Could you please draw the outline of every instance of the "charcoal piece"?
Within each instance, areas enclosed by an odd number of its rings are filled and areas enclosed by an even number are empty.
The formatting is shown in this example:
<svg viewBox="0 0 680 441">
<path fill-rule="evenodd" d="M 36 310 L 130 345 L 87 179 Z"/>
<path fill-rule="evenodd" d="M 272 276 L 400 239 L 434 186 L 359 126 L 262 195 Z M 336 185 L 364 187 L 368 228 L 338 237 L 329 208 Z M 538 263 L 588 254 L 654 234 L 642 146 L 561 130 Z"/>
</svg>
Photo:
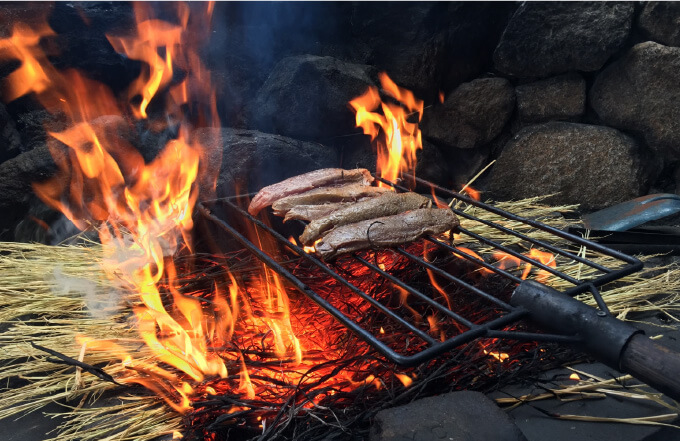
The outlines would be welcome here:
<svg viewBox="0 0 680 441">
<path fill-rule="evenodd" d="M 370 441 L 420 441 L 443 440 L 465 441 L 472 440 L 497 441 L 526 441 L 525 437 L 513 422 L 511 418 L 492 401 L 480 392 L 460 391 L 414 401 L 406 405 L 380 411 L 376 416 L 371 429 Z"/>
<path fill-rule="evenodd" d="M 506 74 L 524 78 L 539 78 L 575 70 L 591 72 L 600 69 L 610 57 L 620 50 L 628 37 L 631 27 L 635 4 L 627 2 L 524 2 L 517 10 L 510 20 L 494 53 L 494 62 L 497 69 Z"/>
<path fill-rule="evenodd" d="M 637 134 L 641 134 L 647 144 L 668 161 L 680 160 L 680 111 L 678 105 L 680 101 L 680 48 L 666 46 L 653 42 L 644 42 L 634 46 L 620 59 L 610 65 L 597 76 L 589 95 L 591 105 L 601 120 L 607 125 Z"/>
</svg>

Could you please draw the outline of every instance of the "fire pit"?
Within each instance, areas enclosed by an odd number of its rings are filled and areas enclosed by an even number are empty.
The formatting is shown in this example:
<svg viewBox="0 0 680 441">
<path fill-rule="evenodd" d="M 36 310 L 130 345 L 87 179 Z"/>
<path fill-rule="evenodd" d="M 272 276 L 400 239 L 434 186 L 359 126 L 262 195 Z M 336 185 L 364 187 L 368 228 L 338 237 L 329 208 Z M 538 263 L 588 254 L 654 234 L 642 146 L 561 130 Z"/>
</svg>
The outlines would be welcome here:
<svg viewBox="0 0 680 441">
<path fill-rule="evenodd" d="M 613 65 L 637 73 L 636 57 L 654 57 L 650 45 L 625 43 L 635 13 L 644 32 L 656 35 L 654 6 L 586 5 L 586 14 L 562 4 L 543 24 L 588 21 L 611 41 L 590 43 L 587 58 L 566 67 L 556 58 L 532 69 L 522 50 L 522 30 L 547 13 L 542 6 L 395 5 L 386 12 L 357 4 L 325 6 L 352 29 L 351 45 L 344 47 L 342 27 L 323 27 L 323 48 L 313 54 L 296 50 L 253 64 L 248 15 L 262 7 L 237 4 L 140 4 L 55 6 L 53 12 L 3 4 L 0 15 L 11 17 L 12 26 L 0 38 L 1 84 L 0 135 L 9 147 L 0 165 L 0 203 L 13 213 L 2 220 L 1 237 L 16 240 L 34 236 L 57 243 L 79 230 L 71 239 L 86 247 L 0 243 L 0 263 L 8 275 L 0 300 L 5 390 L 1 391 L 0 420 L 58 400 L 75 409 L 58 433 L 65 440 L 117 437 L 136 439 L 358 439 L 367 437 L 380 411 L 448 391 L 498 391 L 513 380 L 528 379 L 551 367 L 592 358 L 629 373 L 670 397 L 680 399 L 679 357 L 623 321 L 629 308 L 661 308 L 658 294 L 679 292 L 674 267 L 645 268 L 643 261 L 568 231 L 577 201 L 589 211 L 647 192 L 652 182 L 668 183 L 677 157 L 667 136 L 646 120 L 630 122 L 611 96 L 619 79 Z M 417 192 L 460 220 L 460 228 L 389 248 L 376 247 L 367 231 L 368 249 L 322 261 L 314 247 L 300 244 L 303 221 L 284 222 L 266 209 L 256 216 L 245 210 L 254 190 L 303 172 L 330 167 L 370 168 L 379 192 Z M 101 49 L 93 63 L 78 58 L 81 29 Z M 214 47 L 220 37 L 241 48 L 216 65 Z M 665 160 L 662 173 L 651 172 L 655 165 L 641 139 Z M 480 201 L 478 186 L 512 202 Z M 536 106 L 536 95 L 576 101 Z M 561 58 L 563 42 L 534 55 Z M 598 387 L 610 380 L 591 377 L 578 387 Z M 284 25 L 280 44 L 299 44 Z M 474 49 L 457 46 L 475 28 Z M 598 120 L 584 110 L 587 86 L 592 91 L 589 99 Z M 616 64 L 604 64 L 626 47 L 631 51 Z M 389 20 L 402 24 L 407 36 L 394 35 Z M 637 393 L 633 398 L 663 402 L 659 395 Z M 409 40 L 423 46 L 394 52 Z M 522 404 L 535 397 L 500 397 Z M 599 76 L 587 83 L 577 70 Z M 494 65 L 496 74 L 473 78 Z M 632 126 L 636 139 L 617 131 Z M 559 144 L 556 150 L 545 147 L 545 138 Z M 571 53 L 582 53 L 573 37 Z M 461 56 L 460 67 L 445 64 Z"/>
</svg>

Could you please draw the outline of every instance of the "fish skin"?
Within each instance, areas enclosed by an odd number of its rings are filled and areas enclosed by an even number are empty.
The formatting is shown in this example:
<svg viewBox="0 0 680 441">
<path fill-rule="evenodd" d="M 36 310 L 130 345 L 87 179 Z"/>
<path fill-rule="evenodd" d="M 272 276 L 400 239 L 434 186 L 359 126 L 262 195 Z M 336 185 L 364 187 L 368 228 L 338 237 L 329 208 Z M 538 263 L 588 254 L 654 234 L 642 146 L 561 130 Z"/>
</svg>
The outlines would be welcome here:
<svg viewBox="0 0 680 441">
<path fill-rule="evenodd" d="M 428 234 L 434 235 L 458 228 L 459 222 L 455 214 L 448 208 L 425 208 L 413 210 L 395 215 L 378 218 L 340 226 L 328 232 L 315 246 L 316 253 L 325 260 L 331 260 L 339 255 L 369 248 L 388 248 L 412 242 Z"/>
<path fill-rule="evenodd" d="M 313 220 L 308 224 L 300 237 L 300 241 L 305 245 L 311 245 L 325 233 L 333 228 L 370 219 L 394 215 L 407 211 L 431 206 L 432 202 L 430 198 L 412 192 L 402 193 L 386 192 L 377 197 L 355 203 L 337 210 L 323 217 Z"/>
<path fill-rule="evenodd" d="M 326 169 L 321 169 L 300 175 L 294 176 L 285 180 L 263 188 L 254 196 L 249 205 L 248 212 L 252 215 L 256 215 L 264 208 L 285 197 L 309 191 L 316 188 L 349 183 L 360 183 L 368 186 L 375 180 L 367 169 L 354 169 L 348 170 L 337 168 L 328 168 Z"/>
<path fill-rule="evenodd" d="M 325 217 L 338 210 L 351 204 L 351 202 L 340 202 L 336 203 L 330 203 L 318 205 L 299 205 L 294 207 L 285 213 L 284 222 L 291 220 L 296 220 L 311 221 Z M 274 212 L 275 215 L 283 215 L 282 213 Z"/>
<path fill-rule="evenodd" d="M 354 183 L 336 187 L 326 187 L 318 188 L 299 194 L 292 195 L 278 200 L 272 204 L 273 211 L 281 215 L 286 213 L 294 207 L 300 205 L 316 205 L 328 203 L 343 202 L 353 202 L 366 197 L 374 197 L 388 191 L 392 191 L 391 188 L 368 186 Z"/>
</svg>

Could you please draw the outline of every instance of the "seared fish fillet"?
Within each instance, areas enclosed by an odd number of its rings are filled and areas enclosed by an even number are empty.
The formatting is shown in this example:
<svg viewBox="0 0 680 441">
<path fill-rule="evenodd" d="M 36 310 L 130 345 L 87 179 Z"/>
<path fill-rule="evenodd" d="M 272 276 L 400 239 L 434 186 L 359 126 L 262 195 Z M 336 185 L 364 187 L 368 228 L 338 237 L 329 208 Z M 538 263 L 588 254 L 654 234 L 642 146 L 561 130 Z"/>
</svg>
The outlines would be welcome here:
<svg viewBox="0 0 680 441">
<path fill-rule="evenodd" d="M 338 168 L 330 168 L 317 170 L 290 178 L 272 185 L 265 187 L 258 192 L 252 200 L 248 208 L 250 214 L 255 215 L 262 209 L 267 206 L 271 205 L 276 201 L 285 197 L 305 192 L 316 188 L 334 185 L 340 185 L 352 183 L 356 183 L 364 185 L 370 185 L 374 179 L 368 170 L 364 169 L 358 169 L 346 170 Z"/>
<path fill-rule="evenodd" d="M 439 234 L 459 227 L 459 221 L 453 212 L 447 208 L 425 208 L 410 211 L 396 215 L 367 220 L 338 227 L 327 233 L 315 246 L 317 254 L 325 260 L 334 259 L 337 255 L 369 248 L 377 248 L 392 247 L 411 242 L 423 236 L 430 234 Z"/>
<path fill-rule="evenodd" d="M 355 203 L 335 211 L 328 215 L 312 221 L 308 224 L 300 237 L 300 241 L 305 245 L 311 245 L 325 233 L 335 227 L 385 216 L 395 215 L 407 211 L 430 206 L 432 202 L 429 198 L 411 192 L 403 193 L 386 192 L 377 197 Z"/>
<path fill-rule="evenodd" d="M 296 206 L 289 210 L 285 215 L 284 222 L 291 220 L 300 220 L 311 221 L 325 217 L 338 210 L 353 203 L 350 202 L 339 202 L 337 203 L 330 203 L 318 205 L 302 205 Z"/>
<path fill-rule="evenodd" d="M 337 187 L 328 187 L 316 188 L 301 194 L 292 195 L 275 201 L 272 205 L 273 210 L 276 215 L 282 216 L 294 207 L 300 205 L 316 205 L 328 203 L 343 202 L 353 202 L 366 197 L 373 197 L 392 190 L 384 187 L 376 187 L 359 184 L 350 184 Z"/>
</svg>

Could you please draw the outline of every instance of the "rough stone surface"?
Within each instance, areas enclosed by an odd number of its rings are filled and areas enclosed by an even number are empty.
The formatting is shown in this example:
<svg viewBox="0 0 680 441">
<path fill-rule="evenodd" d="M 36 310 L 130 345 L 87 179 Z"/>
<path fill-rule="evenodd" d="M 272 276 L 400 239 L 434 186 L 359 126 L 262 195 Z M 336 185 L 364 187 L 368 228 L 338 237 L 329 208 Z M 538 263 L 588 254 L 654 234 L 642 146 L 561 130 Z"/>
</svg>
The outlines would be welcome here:
<svg viewBox="0 0 680 441">
<path fill-rule="evenodd" d="M 497 199 L 516 199 L 558 193 L 548 201 L 557 204 L 580 204 L 583 210 L 594 210 L 637 197 L 645 193 L 649 186 L 646 161 L 642 158 L 639 146 L 634 139 L 612 128 L 582 124 L 562 122 L 550 122 L 524 128 L 507 144 L 491 171 L 489 188 Z"/>
<path fill-rule="evenodd" d="M 508 121 L 513 111 L 515 102 L 515 95 L 514 90 L 508 80 L 501 78 L 483 78 L 462 84 L 449 95 L 441 106 L 436 106 L 426 111 L 423 117 L 422 130 L 425 137 L 443 146 L 464 149 L 475 148 L 488 143 L 497 136 Z"/>
<path fill-rule="evenodd" d="M 599 74 L 590 92 L 590 103 L 599 117 L 605 124 L 624 130 L 641 134 L 649 146 L 668 160 L 680 159 L 680 48 L 664 46 L 654 42 L 645 42 L 634 46 L 619 60 L 609 66 Z"/>
<path fill-rule="evenodd" d="M 518 9 L 508 23 L 494 54 L 494 61 L 497 69 L 507 74 L 519 77 L 544 77 L 574 70 L 595 71 L 602 67 L 607 60 L 622 47 L 630 32 L 634 8 L 633 3 L 617 2 L 525 2 Z"/>
<path fill-rule="evenodd" d="M 316 140 L 349 134 L 356 131 L 354 114 L 348 105 L 349 101 L 365 92 L 368 86 L 373 84 L 372 76 L 373 70 L 370 66 L 348 63 L 329 57 L 304 55 L 286 58 L 279 62 L 258 92 L 257 97 L 252 107 L 252 122 L 257 129 L 270 133 L 274 133 L 306 140 Z"/>
<path fill-rule="evenodd" d="M 351 31 L 356 42 L 367 48 L 366 62 L 389 74 L 396 83 L 414 92 L 420 98 L 432 103 L 440 90 L 449 90 L 481 73 L 489 63 L 499 36 L 516 5 L 509 2 L 496 3 L 492 2 L 393 2 L 387 7 L 383 3 L 355 2 L 353 6 Z"/>
<path fill-rule="evenodd" d="M 505 412 L 492 401 L 479 392 L 461 391 L 421 399 L 405 405 L 381 411 L 377 414 L 371 430 L 370 441 L 421 441 L 442 440 L 465 441 L 479 440 L 492 441 L 527 441 Z"/>
<path fill-rule="evenodd" d="M 561 120 L 574 121 L 584 113 L 586 100 L 586 84 L 584 78 L 576 72 L 517 86 L 515 90 L 517 103 L 518 117 L 522 124 L 546 122 L 552 120 Z"/>
<path fill-rule="evenodd" d="M 322 168 L 339 166 L 340 161 L 336 150 L 320 144 L 300 141 L 282 136 L 249 130 L 233 129 L 217 129 L 206 128 L 196 130 L 191 136 L 209 151 L 208 163 L 221 166 L 217 186 L 217 196 L 221 197 L 236 194 L 236 189 L 242 193 L 257 191 L 261 188 L 295 175 Z M 205 196 L 208 192 L 200 193 Z"/>
<path fill-rule="evenodd" d="M 676 2 L 646 2 L 638 18 L 638 25 L 642 30 L 650 39 L 662 44 L 672 46 L 680 46 L 680 3 Z"/>
<path fill-rule="evenodd" d="M 0 104 L 0 163 L 21 153 L 21 139 L 13 119 L 7 111 L 4 105 Z"/>
</svg>

